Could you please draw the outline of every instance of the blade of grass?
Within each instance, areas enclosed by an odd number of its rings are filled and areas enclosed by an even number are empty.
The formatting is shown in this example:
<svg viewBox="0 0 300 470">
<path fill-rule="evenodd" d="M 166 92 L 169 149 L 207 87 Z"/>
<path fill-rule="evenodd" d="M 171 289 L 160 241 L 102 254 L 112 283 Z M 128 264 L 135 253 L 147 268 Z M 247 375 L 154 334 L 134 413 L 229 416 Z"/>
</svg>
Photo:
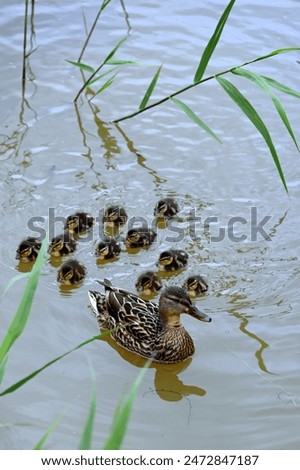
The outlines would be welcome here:
<svg viewBox="0 0 300 470">
<path fill-rule="evenodd" d="M 22 333 L 26 325 L 29 316 L 41 270 L 45 262 L 45 254 L 47 243 L 46 237 L 43 242 L 37 258 L 32 270 L 29 275 L 20 303 L 6 334 L 0 347 L 0 365 L 9 351 L 9 350 L 17 339 Z"/>
<path fill-rule="evenodd" d="M 113 57 L 116 52 L 124 43 L 128 38 L 128 36 L 127 36 L 123 38 L 122 38 L 110 52 L 107 56 L 103 62 L 105 64 Z"/>
<path fill-rule="evenodd" d="M 266 76 L 262 76 L 268 83 L 271 86 L 279 90 L 280 91 L 290 95 L 294 97 L 300 98 L 300 92 L 289 87 L 279 82 L 278 81 Z"/>
<path fill-rule="evenodd" d="M 220 143 L 222 144 L 222 142 L 210 128 L 194 113 L 192 109 L 183 102 L 180 100 L 175 98 L 171 98 L 171 101 L 174 103 L 187 114 L 188 117 L 194 121 L 197 125 L 203 129 L 211 136 Z"/>
<path fill-rule="evenodd" d="M 278 172 L 284 187 L 288 194 L 288 190 L 283 172 L 281 166 L 280 161 L 275 148 L 269 132 L 267 128 L 255 109 L 253 107 L 251 104 L 231 82 L 221 77 L 215 77 L 224 90 L 231 98 L 240 108 L 261 134 L 270 150 L 272 156 Z"/>
<path fill-rule="evenodd" d="M 30 273 L 31 272 L 27 272 L 25 273 L 21 273 L 13 277 L 7 284 L 2 294 L 2 297 L 6 296 L 5 295 L 12 286 L 18 281 L 25 278 L 29 277 Z"/>
<path fill-rule="evenodd" d="M 0 385 L 1 385 L 3 378 L 5 374 L 7 368 L 8 358 L 10 356 L 6 355 L 4 359 L 0 365 Z"/>
<path fill-rule="evenodd" d="M 61 420 L 64 414 L 64 412 L 63 412 L 55 418 L 48 428 L 44 435 L 42 437 L 38 442 L 34 448 L 34 450 L 42 450 L 45 443 L 48 438 L 55 429 Z"/>
<path fill-rule="evenodd" d="M 88 86 L 90 86 L 100 80 L 104 77 L 110 74 L 112 74 L 113 71 L 116 70 L 117 67 L 115 67 L 111 69 L 104 73 L 93 79 L 88 82 Z"/>
<path fill-rule="evenodd" d="M 70 60 L 67 60 L 65 61 L 75 66 L 80 68 L 82 70 L 90 73 L 94 73 L 96 71 L 92 67 L 84 63 Z"/>
<path fill-rule="evenodd" d="M 152 362 L 151 360 L 148 360 L 141 371 L 138 375 L 131 388 L 124 401 L 120 401 L 115 413 L 113 420 L 112 427 L 110 434 L 104 445 L 103 450 L 115 450 L 120 449 L 123 440 L 125 435 L 128 423 L 133 406 L 137 393 L 138 389 L 143 378 L 145 374 Z"/>
<path fill-rule="evenodd" d="M 113 84 L 114 80 L 118 73 L 116 73 L 106 81 L 96 92 L 94 96 L 98 95 L 106 89 Z"/>
<path fill-rule="evenodd" d="M 265 79 L 260 75 L 252 71 L 243 69 L 237 69 L 232 72 L 235 74 L 243 77 L 253 82 L 257 85 L 266 93 L 270 96 L 277 111 L 281 119 L 292 139 L 298 151 L 300 151 L 292 128 L 285 110 L 283 105 L 279 98 L 275 95 Z"/>
<path fill-rule="evenodd" d="M 44 365 L 9 387 L 0 393 L 0 397 L 10 393 L 14 392 L 25 384 L 30 380 L 50 366 L 77 350 L 94 341 L 102 338 L 106 336 L 112 332 L 110 331 L 106 331 L 98 336 L 93 337 L 87 340 L 63 354 L 55 358 Z"/>
<path fill-rule="evenodd" d="M 96 411 L 96 381 L 95 377 L 94 372 L 91 366 L 90 366 L 92 374 L 92 390 L 89 410 L 85 425 L 82 434 L 78 449 L 79 450 L 90 450 L 91 448 L 93 430 Z"/>
<path fill-rule="evenodd" d="M 108 65 L 142 65 L 137 61 L 136 61 L 125 59 L 117 59 L 111 58 L 105 62 L 107 66 Z"/>
<path fill-rule="evenodd" d="M 152 94 L 155 87 L 161 71 L 162 67 L 162 65 L 160 65 L 148 87 L 144 96 L 139 106 L 139 110 L 144 109 L 148 102 Z"/>
<path fill-rule="evenodd" d="M 194 83 L 199 82 L 203 76 L 209 61 L 218 43 L 224 27 L 229 16 L 232 8 L 236 0 L 231 0 L 225 9 L 217 25 L 215 30 L 206 47 L 203 53 L 198 67 L 195 74 L 194 79 Z"/>
</svg>

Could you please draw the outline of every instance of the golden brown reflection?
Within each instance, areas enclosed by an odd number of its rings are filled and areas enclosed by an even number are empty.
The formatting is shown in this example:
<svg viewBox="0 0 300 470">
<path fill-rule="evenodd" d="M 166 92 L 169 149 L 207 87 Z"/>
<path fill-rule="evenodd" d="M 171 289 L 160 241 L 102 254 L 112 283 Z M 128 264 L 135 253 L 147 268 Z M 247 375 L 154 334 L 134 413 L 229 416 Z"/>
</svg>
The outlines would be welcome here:
<svg viewBox="0 0 300 470">
<path fill-rule="evenodd" d="M 155 391 L 160 398 L 167 401 L 179 401 L 183 398 L 192 395 L 204 396 L 206 392 L 204 389 L 195 385 L 186 385 L 178 378 L 178 374 L 182 372 L 188 368 L 192 361 L 192 357 L 183 362 L 175 364 L 168 364 L 152 363 L 151 368 L 155 369 L 154 388 Z M 117 344 L 109 335 L 100 340 L 106 342 L 125 360 L 136 367 L 143 368 L 147 360 L 125 349 Z"/>
<path fill-rule="evenodd" d="M 263 358 L 263 354 L 264 350 L 268 348 L 270 345 L 257 335 L 248 329 L 249 321 L 249 315 L 247 318 L 245 315 L 241 314 L 237 311 L 238 309 L 245 308 L 249 307 L 249 302 L 245 301 L 245 299 L 242 303 L 243 297 L 236 294 L 233 297 L 230 303 L 238 302 L 240 307 L 228 310 L 230 313 L 240 321 L 239 328 L 243 334 L 245 334 L 252 339 L 254 339 L 259 345 L 259 346 L 255 353 L 255 356 L 257 359 L 259 367 L 262 371 L 270 374 L 274 374 L 268 370 L 266 366 Z"/>
</svg>

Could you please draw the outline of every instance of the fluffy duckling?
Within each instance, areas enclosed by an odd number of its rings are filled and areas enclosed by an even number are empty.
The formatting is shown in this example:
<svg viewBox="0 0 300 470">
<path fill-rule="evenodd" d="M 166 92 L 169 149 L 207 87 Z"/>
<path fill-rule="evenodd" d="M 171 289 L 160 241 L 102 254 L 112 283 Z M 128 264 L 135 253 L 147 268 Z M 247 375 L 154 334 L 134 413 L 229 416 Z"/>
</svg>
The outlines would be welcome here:
<svg viewBox="0 0 300 470">
<path fill-rule="evenodd" d="M 188 255 L 185 251 L 181 250 L 177 250 L 172 249 L 164 251 L 160 254 L 159 259 L 157 263 L 158 266 L 161 271 L 173 271 L 181 269 L 186 266 L 188 259 Z"/>
<path fill-rule="evenodd" d="M 162 284 L 161 280 L 156 273 L 152 272 L 153 271 L 149 271 L 144 273 L 143 273 L 139 276 L 135 285 L 137 290 L 137 291 L 142 292 L 146 295 L 151 295 L 151 294 L 156 292 L 162 288 Z"/>
<path fill-rule="evenodd" d="M 20 262 L 25 263 L 29 263 L 35 261 L 38 255 L 38 253 L 41 247 L 41 242 L 33 237 L 27 237 L 26 239 L 21 242 L 16 251 L 16 259 L 20 260 Z"/>
<path fill-rule="evenodd" d="M 139 228 L 134 228 L 129 230 L 126 237 L 125 241 L 125 245 L 129 248 L 148 247 L 149 247 L 151 243 L 153 243 L 156 238 L 157 234 L 152 230 L 148 228 L 144 227 L 137 227 Z"/>
<path fill-rule="evenodd" d="M 65 255 L 72 253 L 76 250 L 77 244 L 72 235 L 69 231 L 65 230 L 63 233 L 53 238 L 50 244 L 48 249 L 48 253 L 52 256 L 57 257 Z"/>
<path fill-rule="evenodd" d="M 63 263 L 61 267 L 59 268 L 57 276 L 57 281 L 62 284 L 68 285 L 72 285 L 78 283 L 85 277 L 86 273 L 86 269 L 84 265 L 80 262 L 75 259 L 69 260 Z"/>
<path fill-rule="evenodd" d="M 194 297 L 203 293 L 207 291 L 208 289 L 208 285 L 206 281 L 199 275 L 189 276 L 188 278 L 184 283 L 182 287 L 187 289 L 189 296 Z"/>
<path fill-rule="evenodd" d="M 170 218 L 174 216 L 178 213 L 179 209 L 178 203 L 173 199 L 171 198 L 165 198 L 160 200 L 159 200 L 156 205 L 154 211 L 154 215 L 157 217 Z"/>
<path fill-rule="evenodd" d="M 114 227 L 118 227 L 119 225 L 123 225 L 127 222 L 128 218 L 127 214 L 124 208 L 119 206 L 111 206 L 107 207 L 104 213 L 102 221 L 107 226 Z"/>
<path fill-rule="evenodd" d="M 94 222 L 94 217 L 89 214 L 85 212 L 77 212 L 67 217 L 65 226 L 65 230 L 67 230 L 71 233 L 75 233 L 77 234 L 81 232 L 84 232 L 88 230 L 93 226 Z"/>
<path fill-rule="evenodd" d="M 105 237 L 107 238 L 102 239 L 98 245 L 96 249 L 96 255 L 97 255 L 99 259 L 105 260 L 113 258 L 119 256 L 119 255 L 121 251 L 121 247 L 119 243 L 113 238 Z"/>
</svg>

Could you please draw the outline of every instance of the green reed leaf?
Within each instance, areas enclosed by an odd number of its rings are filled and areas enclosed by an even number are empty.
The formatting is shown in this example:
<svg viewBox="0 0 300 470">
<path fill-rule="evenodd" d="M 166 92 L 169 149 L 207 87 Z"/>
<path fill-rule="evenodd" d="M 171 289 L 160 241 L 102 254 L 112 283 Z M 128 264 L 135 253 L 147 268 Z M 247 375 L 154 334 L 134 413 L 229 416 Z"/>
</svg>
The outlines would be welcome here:
<svg viewBox="0 0 300 470">
<path fill-rule="evenodd" d="M 22 333 L 26 325 L 30 312 L 39 278 L 41 270 L 45 262 L 45 254 L 47 243 L 46 237 L 42 244 L 42 245 L 32 270 L 29 275 L 22 297 L 17 310 L 9 327 L 0 347 L 0 365 L 16 340 Z"/>
<path fill-rule="evenodd" d="M 149 85 L 143 98 L 139 106 L 139 110 L 144 109 L 148 102 L 153 92 L 159 77 L 162 67 L 162 65 L 158 67 L 158 69 L 155 74 Z"/>
<path fill-rule="evenodd" d="M 1 385 L 3 378 L 5 374 L 7 368 L 8 358 L 9 357 L 7 354 L 0 365 L 0 385 Z"/>
<path fill-rule="evenodd" d="M 30 272 L 25 272 L 27 273 L 20 273 L 12 278 L 7 284 L 3 292 L 2 296 L 6 296 L 5 295 L 14 284 L 20 280 L 26 278 L 28 278 L 30 274 Z"/>
<path fill-rule="evenodd" d="M 266 76 L 262 76 L 267 82 L 268 84 L 274 88 L 275 88 L 282 92 L 292 96 L 295 97 L 300 98 L 300 92 L 289 87 L 279 82 L 278 81 Z"/>
<path fill-rule="evenodd" d="M 260 75 L 252 71 L 238 68 L 232 71 L 234 74 L 239 75 L 250 80 L 260 87 L 260 88 L 270 96 L 277 111 L 281 119 L 292 139 L 298 151 L 299 151 L 299 147 L 287 115 L 283 105 L 279 98 L 274 94 L 267 81 Z"/>
<path fill-rule="evenodd" d="M 113 71 L 116 70 L 117 67 L 115 67 L 111 69 L 92 79 L 87 81 L 85 84 L 85 87 L 87 87 L 95 83 L 100 80 L 104 77 L 110 74 L 112 74 Z"/>
<path fill-rule="evenodd" d="M 140 65 L 140 63 L 136 61 L 124 59 L 111 58 L 111 59 L 105 61 L 105 64 L 112 65 Z"/>
<path fill-rule="evenodd" d="M 125 436 L 126 431 L 127 427 L 139 386 L 142 381 L 145 374 L 152 362 L 150 359 L 145 364 L 143 368 L 138 375 L 125 399 L 120 401 L 118 405 L 113 419 L 112 428 L 109 436 L 105 443 L 103 450 L 115 450 L 120 449 L 122 443 Z"/>
<path fill-rule="evenodd" d="M 224 27 L 229 16 L 232 8 L 236 0 L 231 0 L 225 9 L 217 25 L 215 30 L 206 47 L 203 53 L 198 67 L 195 74 L 194 79 L 194 83 L 199 82 L 203 76 L 209 61 L 218 43 Z"/>
<path fill-rule="evenodd" d="M 287 193 L 288 190 L 283 172 L 281 166 L 280 161 L 273 143 L 272 139 L 268 130 L 262 119 L 260 117 L 257 112 L 251 104 L 233 84 L 227 80 L 221 77 L 216 77 L 217 80 L 222 87 L 231 98 L 240 108 L 261 134 L 269 148 L 271 154 L 284 187 Z"/>
<path fill-rule="evenodd" d="M 92 391 L 90 403 L 89 410 L 85 425 L 82 434 L 78 449 L 81 450 L 90 450 L 91 448 L 93 430 L 96 412 L 96 381 L 94 373 L 91 367 L 92 375 Z"/>
<path fill-rule="evenodd" d="M 112 49 L 103 62 L 103 64 L 107 64 L 112 57 L 113 57 L 116 52 L 124 43 L 128 38 L 127 36 L 123 38 L 122 38 L 113 49 Z"/>
<path fill-rule="evenodd" d="M 47 368 L 65 357 L 75 351 L 94 341 L 102 338 L 106 336 L 112 332 L 110 331 L 106 331 L 98 336 L 93 337 L 87 340 L 63 354 L 55 358 L 44 365 L 9 387 L 0 393 L 0 397 L 10 393 L 14 392 Z"/>
<path fill-rule="evenodd" d="M 94 73 L 95 71 L 92 67 L 88 65 L 81 62 L 71 61 L 72 60 L 67 60 L 65 61 L 79 68 L 84 71 L 91 73 Z"/>
<path fill-rule="evenodd" d="M 111 77 L 96 91 L 95 95 L 97 95 L 101 93 L 102 92 L 113 84 L 114 80 L 118 73 L 116 73 Z"/>
<path fill-rule="evenodd" d="M 64 415 L 64 412 L 63 412 L 53 420 L 53 421 L 50 425 L 45 433 L 42 437 L 38 442 L 34 448 L 34 450 L 42 450 L 45 443 L 48 438 L 52 433 L 55 429 L 61 420 Z"/>
<path fill-rule="evenodd" d="M 197 125 L 203 129 L 212 137 L 220 143 L 222 144 L 222 142 L 210 128 L 198 117 L 190 107 L 180 100 L 176 98 L 171 98 L 171 101 L 176 104 L 179 108 L 183 110 L 189 118 L 193 120 Z"/>
</svg>

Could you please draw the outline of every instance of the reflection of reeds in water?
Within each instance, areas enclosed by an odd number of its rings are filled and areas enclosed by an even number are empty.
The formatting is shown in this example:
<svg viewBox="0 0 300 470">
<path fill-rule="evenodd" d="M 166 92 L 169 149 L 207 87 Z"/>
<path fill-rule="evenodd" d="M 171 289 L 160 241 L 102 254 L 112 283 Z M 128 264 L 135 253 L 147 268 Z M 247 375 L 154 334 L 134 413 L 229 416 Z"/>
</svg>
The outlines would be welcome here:
<svg viewBox="0 0 300 470">
<path fill-rule="evenodd" d="M 172 364 L 162 364 L 153 362 L 149 368 L 155 369 L 154 387 L 155 391 L 160 398 L 167 401 L 178 401 L 190 395 L 204 396 L 206 392 L 204 389 L 195 385 L 186 385 L 178 378 L 178 374 L 182 372 L 188 368 L 192 361 L 192 357 L 180 363 Z M 100 339 L 106 342 L 125 360 L 136 367 L 143 368 L 147 362 L 147 360 L 125 349 L 119 345 L 110 336 L 106 336 Z M 150 394 L 153 390 L 151 388 L 149 392 Z"/>
</svg>

